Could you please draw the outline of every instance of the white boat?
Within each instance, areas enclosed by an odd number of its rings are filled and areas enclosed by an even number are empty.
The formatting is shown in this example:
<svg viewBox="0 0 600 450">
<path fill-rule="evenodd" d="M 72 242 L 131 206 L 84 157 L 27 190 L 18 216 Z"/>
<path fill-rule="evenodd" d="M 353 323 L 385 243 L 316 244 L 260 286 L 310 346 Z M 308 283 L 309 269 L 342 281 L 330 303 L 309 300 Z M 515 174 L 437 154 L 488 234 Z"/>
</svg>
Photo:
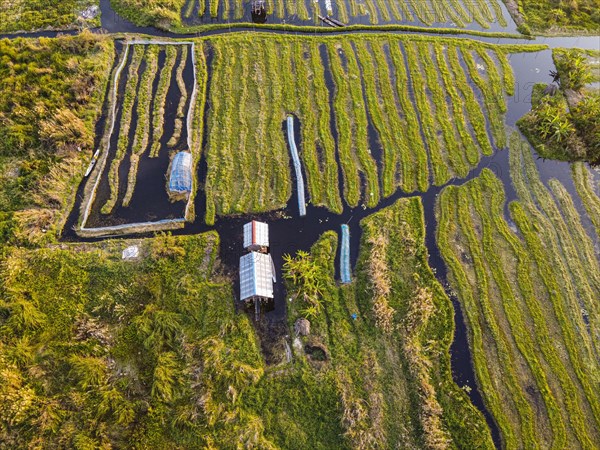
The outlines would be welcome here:
<svg viewBox="0 0 600 450">
<path fill-rule="evenodd" d="M 100 149 L 98 149 L 94 154 L 90 163 L 85 173 L 84 177 L 88 177 L 91 172 L 93 169 L 97 161 L 98 157 L 100 153 Z"/>
</svg>

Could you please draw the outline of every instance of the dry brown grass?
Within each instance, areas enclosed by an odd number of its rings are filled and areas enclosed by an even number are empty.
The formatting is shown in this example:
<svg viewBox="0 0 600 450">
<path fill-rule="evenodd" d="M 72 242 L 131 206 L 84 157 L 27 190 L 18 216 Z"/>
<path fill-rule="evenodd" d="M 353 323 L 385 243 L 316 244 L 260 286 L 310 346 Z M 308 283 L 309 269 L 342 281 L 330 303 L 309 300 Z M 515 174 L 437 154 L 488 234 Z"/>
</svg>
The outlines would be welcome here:
<svg viewBox="0 0 600 450">
<path fill-rule="evenodd" d="M 391 290 L 390 279 L 386 259 L 386 255 L 388 244 L 388 239 L 386 235 L 382 234 L 368 236 L 368 242 L 371 246 L 368 264 L 368 274 L 371 281 L 370 285 L 373 292 L 373 312 L 377 326 L 389 335 L 394 329 L 394 318 L 395 310 L 389 305 L 388 300 Z"/>
</svg>

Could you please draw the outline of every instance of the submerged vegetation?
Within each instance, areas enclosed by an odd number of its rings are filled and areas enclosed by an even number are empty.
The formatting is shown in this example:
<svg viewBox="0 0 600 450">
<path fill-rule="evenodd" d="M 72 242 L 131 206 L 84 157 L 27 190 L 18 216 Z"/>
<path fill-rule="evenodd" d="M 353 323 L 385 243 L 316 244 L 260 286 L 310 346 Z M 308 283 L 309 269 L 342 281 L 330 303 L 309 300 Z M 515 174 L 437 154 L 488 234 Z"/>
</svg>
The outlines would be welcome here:
<svg viewBox="0 0 600 450">
<path fill-rule="evenodd" d="M 14 238 L 23 243 L 52 240 L 59 233 L 86 165 L 94 149 L 95 122 L 100 118 L 102 101 L 113 55 L 113 42 L 106 38 L 85 32 L 76 37 L 0 40 L 0 153 L 0 240 Z"/>
<path fill-rule="evenodd" d="M 82 27 L 95 27 L 100 25 L 100 19 L 98 5 L 98 0 L 0 0 L 0 33 L 37 30 L 42 29 L 74 29 Z"/>
<path fill-rule="evenodd" d="M 530 148 L 515 135 L 511 138 L 510 155 L 511 178 L 519 199 L 509 204 L 511 222 L 504 219 L 505 197 L 501 182 L 486 168 L 480 177 L 461 186 L 444 188 L 439 200 L 439 216 L 438 245 L 449 268 L 449 280 L 465 310 L 476 374 L 487 404 L 496 419 L 507 448 L 522 447 L 593 448 L 600 439 L 600 404 L 597 393 L 600 370 L 598 361 L 600 318 L 597 295 L 600 289 L 600 266 L 593 241 L 584 228 L 582 218 L 566 188 L 558 180 L 550 180 L 547 188 L 540 180 Z M 594 210 L 600 200 L 587 183 L 578 188 L 589 211 Z M 586 182 L 575 171 L 577 185 Z"/>
<path fill-rule="evenodd" d="M 556 78 L 560 86 L 560 90 L 542 85 L 535 85 L 532 103 L 532 110 L 517 123 L 527 136 L 540 154 L 544 157 L 571 161 L 583 160 L 600 165 L 600 89 L 589 84 L 598 80 L 597 69 L 594 73 L 589 60 L 599 61 L 600 51 L 588 52 L 576 49 L 554 49 L 553 56 L 557 71 Z"/>
<path fill-rule="evenodd" d="M 400 188 L 406 192 L 425 191 L 430 183 L 430 166 L 434 184 L 442 185 L 454 177 L 464 177 L 479 162 L 481 155 L 490 155 L 493 147 L 503 148 L 506 142 L 503 125 L 507 94 L 512 94 L 514 81 L 507 55 L 511 52 L 539 49 L 531 46 L 496 46 L 470 41 L 411 36 L 385 36 L 296 38 L 255 35 L 211 37 L 210 46 L 213 53 L 213 71 L 209 89 L 206 196 L 207 200 L 206 223 L 214 223 L 215 216 L 281 209 L 290 197 L 291 189 L 289 156 L 281 126 L 287 115 L 294 114 L 300 121 L 300 149 L 311 202 L 340 213 L 343 198 L 350 207 L 362 205 L 371 207 Z M 492 138 L 487 135 L 486 126 L 491 126 Z"/>
</svg>

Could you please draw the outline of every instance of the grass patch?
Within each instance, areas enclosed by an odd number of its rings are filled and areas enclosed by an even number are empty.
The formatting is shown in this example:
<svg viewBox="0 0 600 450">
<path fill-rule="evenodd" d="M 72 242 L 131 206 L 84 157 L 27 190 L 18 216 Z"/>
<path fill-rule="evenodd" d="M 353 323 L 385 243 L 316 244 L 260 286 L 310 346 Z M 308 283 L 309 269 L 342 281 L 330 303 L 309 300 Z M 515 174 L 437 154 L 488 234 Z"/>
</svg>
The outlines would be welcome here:
<svg viewBox="0 0 600 450">
<path fill-rule="evenodd" d="M 100 26 L 100 14 L 98 9 L 96 17 L 87 19 L 81 14 L 89 7 L 98 7 L 99 0 L 3 0 L 0 3 L 0 33 L 7 33 L 25 31 L 32 31 L 44 29 L 62 30 L 67 29 L 77 29 L 82 27 L 91 28 Z"/>
<path fill-rule="evenodd" d="M 74 201 L 74 193 L 94 150 L 94 128 L 102 110 L 102 103 L 113 57 L 113 44 L 110 40 L 85 32 L 78 36 L 54 38 L 0 40 L 0 57 L 3 62 L 0 68 L 0 165 L 2 172 L 0 179 L 0 208 L 3 212 L 3 239 L 15 237 L 24 244 L 52 241 L 56 238 L 66 218 L 66 210 Z M 7 230 L 18 230 L 16 236 Z M 76 151 L 79 146 L 83 152 Z"/>
</svg>

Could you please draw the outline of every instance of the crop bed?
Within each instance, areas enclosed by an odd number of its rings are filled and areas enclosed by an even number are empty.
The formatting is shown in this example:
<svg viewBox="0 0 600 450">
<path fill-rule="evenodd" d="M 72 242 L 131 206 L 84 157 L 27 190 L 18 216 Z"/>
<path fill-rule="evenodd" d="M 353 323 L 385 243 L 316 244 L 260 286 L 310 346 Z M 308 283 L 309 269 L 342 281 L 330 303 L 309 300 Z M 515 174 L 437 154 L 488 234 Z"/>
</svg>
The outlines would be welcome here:
<svg viewBox="0 0 600 450">
<path fill-rule="evenodd" d="M 508 25 L 500 0 L 428 0 L 424 1 L 408 0 L 275 0 L 265 2 L 266 9 L 264 19 L 270 23 L 284 23 L 296 25 L 315 25 L 320 24 L 319 16 L 330 16 L 346 24 L 356 24 L 373 25 L 402 23 L 419 25 L 450 24 L 462 28 L 476 26 L 485 30 L 495 25 L 506 29 Z M 146 25 L 151 24 L 170 27 L 192 26 L 212 23 L 216 21 L 225 22 L 252 22 L 251 2 L 239 0 L 172 0 L 168 3 L 152 1 L 143 3 L 138 0 L 114 0 L 114 5 L 118 12 L 137 23 Z"/>
<path fill-rule="evenodd" d="M 600 403 L 596 392 L 600 377 L 600 309 L 597 296 L 600 291 L 600 267 L 592 238 L 599 239 L 593 231 L 584 229 L 582 213 L 574 206 L 577 202 L 562 183 L 554 179 L 546 186 L 540 179 L 529 147 L 516 136 L 511 137 L 510 160 L 511 178 L 519 200 L 508 204 L 512 223 L 504 218 L 505 198 L 502 183 L 489 171 L 485 169 L 480 177 L 460 187 L 448 187 L 440 194 L 438 244 L 449 269 L 449 280 L 466 313 L 476 374 L 488 407 L 495 417 L 507 448 L 523 447 L 592 448 L 600 439 Z M 588 211 L 597 213 L 598 198 L 582 165 L 574 167 L 575 183 Z"/>
<path fill-rule="evenodd" d="M 111 79 L 112 90 L 106 128 L 101 147 L 103 154 L 84 214 L 82 229 L 86 227 L 90 211 L 95 227 L 122 225 L 128 211 L 137 211 L 139 204 L 144 203 L 143 210 L 134 221 L 142 223 L 159 219 L 171 219 L 176 213 L 178 221 L 188 216 L 188 206 L 170 207 L 165 184 L 171 159 L 177 151 L 188 150 L 198 159 L 202 123 L 201 119 L 203 94 L 197 95 L 196 81 L 203 92 L 206 71 L 203 51 L 197 52 L 192 44 L 168 45 L 163 42 L 144 42 L 125 44 Z M 161 208 L 168 216 L 160 218 Z M 136 196 L 136 186 L 142 193 Z M 198 53 L 192 59 L 192 52 Z M 152 196 L 147 190 L 151 187 Z M 194 60 L 199 67 L 194 67 Z"/>
<path fill-rule="evenodd" d="M 538 47 L 496 46 L 472 41 L 410 36 L 382 36 L 295 38 L 258 35 L 211 38 L 212 74 L 209 89 L 206 196 L 207 202 L 206 221 L 213 224 L 215 216 L 274 210 L 285 206 L 291 194 L 290 163 L 282 126 L 287 115 L 294 114 L 301 123 L 299 146 L 311 202 L 337 212 L 343 210 L 343 199 L 351 207 L 373 207 L 400 188 L 405 192 L 426 191 L 431 184 L 442 185 L 455 177 L 465 177 L 483 156 L 505 147 L 504 119 L 507 95 L 513 95 L 514 78 L 507 56 L 514 51 L 538 50 Z"/>
</svg>

